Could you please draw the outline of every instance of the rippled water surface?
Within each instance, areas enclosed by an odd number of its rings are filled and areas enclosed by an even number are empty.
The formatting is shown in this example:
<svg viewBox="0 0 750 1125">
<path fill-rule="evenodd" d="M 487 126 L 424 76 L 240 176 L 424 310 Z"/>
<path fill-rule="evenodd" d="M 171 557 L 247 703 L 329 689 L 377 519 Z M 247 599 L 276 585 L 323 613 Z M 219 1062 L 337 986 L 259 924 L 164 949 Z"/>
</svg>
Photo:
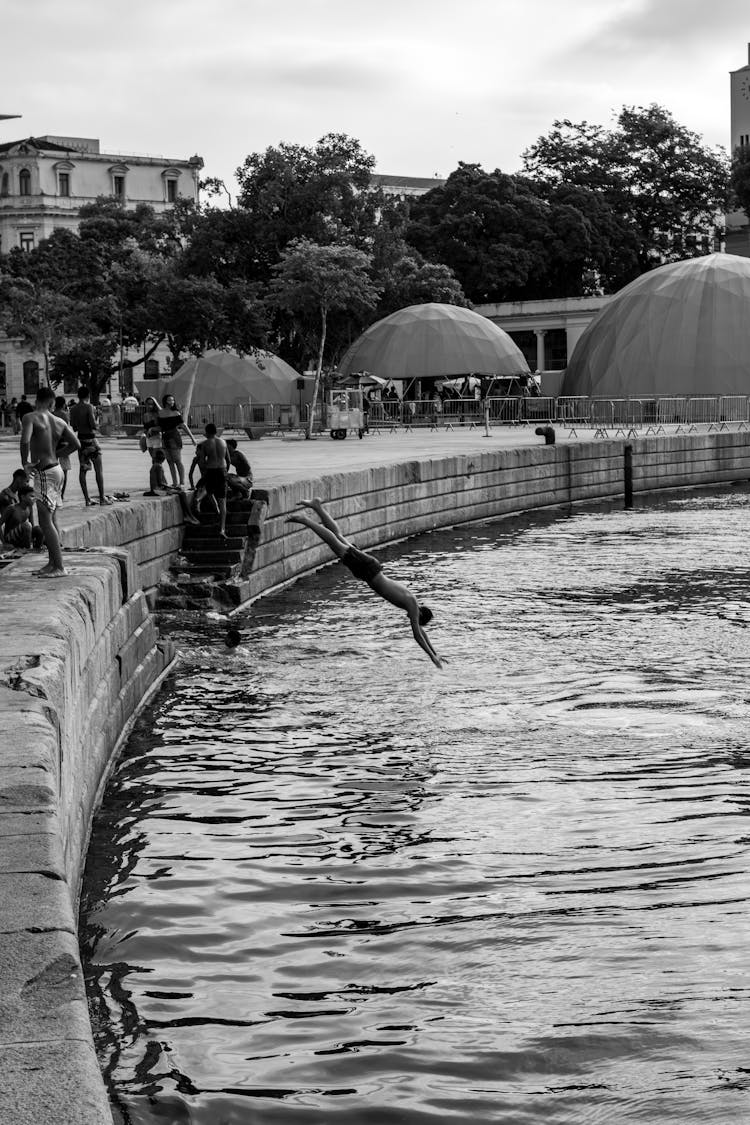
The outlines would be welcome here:
<svg viewBox="0 0 750 1125">
<path fill-rule="evenodd" d="M 449 662 L 439 673 L 414 644 L 405 620 L 337 566 L 258 603 L 243 623 L 247 645 L 228 654 L 217 623 L 180 636 L 186 659 L 136 726 L 95 826 L 84 892 L 81 934 L 98 1043 L 118 1118 L 129 1123 L 372 1125 L 440 1123 L 732 1123 L 750 1121 L 749 731 L 750 496 L 735 489 L 719 496 L 682 495 L 628 512 L 579 512 L 423 537 L 382 553 L 390 573 L 420 590 L 435 612 L 431 640 Z"/>
</svg>

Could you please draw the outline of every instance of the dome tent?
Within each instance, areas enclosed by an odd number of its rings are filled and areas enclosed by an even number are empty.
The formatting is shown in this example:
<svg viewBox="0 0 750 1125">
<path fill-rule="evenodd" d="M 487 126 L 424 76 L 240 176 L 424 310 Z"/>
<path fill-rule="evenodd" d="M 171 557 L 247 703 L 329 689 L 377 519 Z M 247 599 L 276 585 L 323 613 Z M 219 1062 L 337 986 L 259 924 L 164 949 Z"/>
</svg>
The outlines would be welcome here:
<svg viewBox="0 0 750 1125">
<path fill-rule="evenodd" d="M 185 411 L 191 404 L 210 405 L 245 403 L 252 401 L 259 403 L 287 404 L 295 400 L 297 373 L 289 364 L 271 353 L 259 352 L 253 355 L 240 356 L 232 352 L 210 350 L 200 357 L 187 360 L 166 385 L 167 392 L 172 394 Z"/>
<path fill-rule="evenodd" d="M 596 316 L 577 343 L 563 380 L 561 394 L 601 397 L 750 394 L 750 258 L 718 253 L 659 267 L 625 286 Z"/>
<path fill-rule="evenodd" d="M 349 349 L 338 366 L 339 375 L 353 375 L 365 371 L 384 379 L 408 380 L 426 378 L 453 378 L 471 374 L 498 375 L 529 374 L 529 369 L 524 356 L 508 334 L 484 316 L 464 307 L 437 303 L 428 303 L 406 307 L 371 325 Z"/>
</svg>

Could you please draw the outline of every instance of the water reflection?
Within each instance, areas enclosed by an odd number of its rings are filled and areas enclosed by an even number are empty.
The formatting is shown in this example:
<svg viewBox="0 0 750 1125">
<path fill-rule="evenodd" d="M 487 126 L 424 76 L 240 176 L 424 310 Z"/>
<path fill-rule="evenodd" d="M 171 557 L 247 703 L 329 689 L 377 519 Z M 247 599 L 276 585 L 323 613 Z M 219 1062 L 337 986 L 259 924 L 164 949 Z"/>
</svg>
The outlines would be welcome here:
<svg viewBox="0 0 750 1125">
<path fill-rule="evenodd" d="M 247 620 L 248 644 L 235 658 L 202 629 L 185 638 L 188 659 L 137 726 L 95 826 L 82 911 L 82 936 L 100 1053 L 121 1118 L 127 1122 L 440 1123 L 730 1122 L 747 1116 L 748 930 L 747 664 L 749 499 L 740 490 L 717 497 L 690 496 L 627 512 L 578 512 L 427 537 L 391 551 L 393 567 L 436 606 L 435 644 L 450 662 L 440 675 L 416 649 L 400 619 L 335 568 L 261 602 Z"/>
</svg>

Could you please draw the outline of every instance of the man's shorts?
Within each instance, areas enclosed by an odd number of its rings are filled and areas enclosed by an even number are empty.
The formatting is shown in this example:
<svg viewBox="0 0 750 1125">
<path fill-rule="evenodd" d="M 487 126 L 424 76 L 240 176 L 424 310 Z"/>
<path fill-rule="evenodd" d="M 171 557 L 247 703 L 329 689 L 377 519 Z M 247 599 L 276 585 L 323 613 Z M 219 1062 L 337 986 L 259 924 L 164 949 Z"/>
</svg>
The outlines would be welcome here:
<svg viewBox="0 0 750 1125">
<path fill-rule="evenodd" d="M 383 569 L 383 564 L 375 556 L 365 553 L 354 546 L 350 546 L 340 560 L 351 572 L 357 578 L 369 584 Z"/>
<path fill-rule="evenodd" d="M 34 469 L 32 476 L 34 488 L 34 498 L 37 504 L 44 505 L 51 513 L 63 505 L 61 493 L 65 480 L 63 471 L 59 464 L 55 464 L 44 469 Z"/>
<path fill-rule="evenodd" d="M 81 447 L 78 452 L 79 460 L 82 468 L 86 470 L 91 467 L 92 462 L 101 457 L 101 449 L 95 437 L 83 437 L 79 436 Z"/>
<path fill-rule="evenodd" d="M 206 468 L 203 473 L 202 482 L 208 495 L 214 496 L 218 499 L 226 498 L 227 490 L 227 476 L 226 471 L 222 468 Z"/>
<path fill-rule="evenodd" d="M 32 527 L 30 521 L 25 521 L 6 531 L 4 538 L 5 543 L 16 547 L 28 549 L 32 547 Z"/>
</svg>

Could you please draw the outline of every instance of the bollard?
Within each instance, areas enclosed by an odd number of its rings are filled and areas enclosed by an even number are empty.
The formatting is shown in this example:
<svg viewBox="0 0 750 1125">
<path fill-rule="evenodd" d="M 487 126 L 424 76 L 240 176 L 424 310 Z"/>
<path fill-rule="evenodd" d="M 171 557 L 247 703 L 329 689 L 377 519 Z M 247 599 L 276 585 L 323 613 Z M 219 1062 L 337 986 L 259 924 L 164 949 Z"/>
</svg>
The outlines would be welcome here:
<svg viewBox="0 0 750 1125">
<path fill-rule="evenodd" d="M 538 436 L 544 437 L 546 445 L 555 444 L 555 431 L 553 427 L 549 425 L 541 426 L 535 428 L 535 435 Z"/>
<path fill-rule="evenodd" d="M 633 471 L 632 464 L 633 446 L 627 443 L 624 447 L 624 509 L 630 509 L 633 505 L 633 482 L 632 477 Z"/>
</svg>

